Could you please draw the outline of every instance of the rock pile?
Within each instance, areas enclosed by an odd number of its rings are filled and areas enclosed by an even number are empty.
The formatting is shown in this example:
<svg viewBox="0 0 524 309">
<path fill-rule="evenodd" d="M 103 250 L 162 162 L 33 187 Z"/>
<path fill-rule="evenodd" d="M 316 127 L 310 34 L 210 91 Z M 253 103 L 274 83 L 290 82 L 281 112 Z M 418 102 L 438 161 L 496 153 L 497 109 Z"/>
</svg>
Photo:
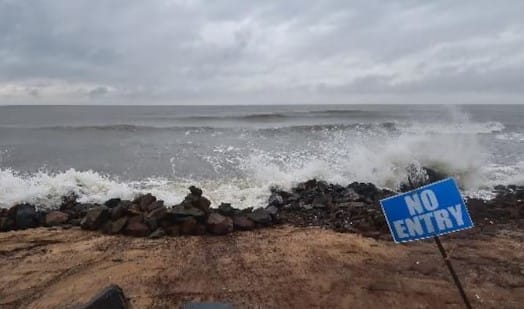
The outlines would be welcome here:
<svg viewBox="0 0 524 309">
<path fill-rule="evenodd" d="M 269 207 L 275 207 L 280 210 L 278 214 L 280 221 L 286 223 L 298 226 L 318 226 L 331 229 L 340 232 L 352 232 L 375 237 L 389 234 L 386 222 L 379 203 L 380 199 L 394 194 L 394 192 L 378 188 L 370 183 L 352 183 L 347 186 L 336 185 L 313 179 L 299 184 L 288 192 L 283 190 L 273 189 L 269 201 Z"/>
<path fill-rule="evenodd" d="M 137 197 L 133 200 L 122 200 L 116 197 L 107 201 L 102 205 L 77 203 L 75 196 L 65 197 L 59 209 L 47 212 L 37 211 L 34 205 L 26 204 L 15 205 L 9 209 L 0 210 L 0 231 L 4 231 L 31 228 L 41 226 L 60 226 L 65 227 L 78 226 L 86 230 L 97 230 L 107 234 L 124 234 L 129 236 L 158 238 L 167 235 L 173 236 L 184 235 L 201 235 L 205 234 L 222 235 L 230 233 L 236 230 L 250 230 L 275 224 L 277 221 L 270 211 L 263 209 L 251 209 L 243 210 L 237 209 L 228 204 L 223 203 L 216 209 L 210 208 L 211 202 L 201 194 L 203 193 L 201 189 L 192 186 L 188 188 L 190 192 L 181 203 L 167 208 L 163 202 L 149 193 Z"/>
<path fill-rule="evenodd" d="M 237 231 L 244 231 L 284 223 L 296 226 L 317 226 L 341 232 L 359 233 L 365 236 L 374 237 L 389 238 L 389 231 L 379 203 L 381 199 L 395 194 L 395 192 L 378 188 L 370 183 L 352 183 L 346 186 L 339 185 L 313 179 L 297 185 L 288 191 L 273 187 L 266 207 L 254 209 L 250 208 L 241 210 L 223 202 L 216 208 L 211 208 L 211 202 L 203 196 L 202 190 L 193 186 L 189 187 L 190 192 L 181 203 L 170 207 L 165 206 L 163 201 L 150 194 L 141 195 L 132 200 L 111 199 L 102 204 L 92 204 L 78 203 L 75 196 L 65 197 L 59 209 L 45 212 L 30 204 L 20 204 L 7 209 L 0 209 L 0 231 L 5 231 L 31 228 L 41 226 L 61 226 L 65 229 L 76 225 L 86 230 L 97 230 L 107 234 L 124 234 L 129 236 L 158 238 L 167 235 L 173 236 L 184 235 L 201 235 L 205 234 L 222 235 Z M 491 200 L 468 198 L 467 203 L 472 217 L 476 225 L 516 222 L 524 227 L 524 186 L 497 186 L 496 190 L 497 196 Z"/>
<path fill-rule="evenodd" d="M 486 224 L 516 222 L 522 227 L 524 228 L 524 186 L 519 186 L 513 185 L 505 186 L 499 185 L 494 188 L 496 194 L 494 198 L 490 200 L 486 200 L 475 198 L 468 198 L 466 202 L 467 202 L 471 217 L 476 224 Z"/>
</svg>

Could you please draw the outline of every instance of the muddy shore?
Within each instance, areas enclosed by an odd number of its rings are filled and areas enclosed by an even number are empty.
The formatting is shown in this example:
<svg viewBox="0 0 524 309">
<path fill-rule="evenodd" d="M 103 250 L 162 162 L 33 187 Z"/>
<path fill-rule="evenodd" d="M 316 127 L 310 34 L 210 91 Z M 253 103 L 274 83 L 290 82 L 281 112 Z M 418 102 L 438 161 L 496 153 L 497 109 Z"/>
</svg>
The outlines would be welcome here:
<svg viewBox="0 0 524 309">
<path fill-rule="evenodd" d="M 120 235 L 110 236 L 78 229 L 44 228 L 0 233 L 0 308 L 67 308 L 85 301 L 111 282 L 122 287 L 133 308 L 174 308 L 189 301 L 225 301 L 244 308 L 462 308 L 461 300 L 433 242 L 423 241 L 402 245 L 348 233 L 338 233 L 326 229 L 280 226 L 272 228 L 214 237 L 204 236 L 186 236 L 157 239 L 133 238 Z M 478 228 L 442 238 L 449 252 L 475 308 L 520 308 L 524 300 L 524 231 L 519 227 L 499 225 L 489 233 Z"/>
</svg>

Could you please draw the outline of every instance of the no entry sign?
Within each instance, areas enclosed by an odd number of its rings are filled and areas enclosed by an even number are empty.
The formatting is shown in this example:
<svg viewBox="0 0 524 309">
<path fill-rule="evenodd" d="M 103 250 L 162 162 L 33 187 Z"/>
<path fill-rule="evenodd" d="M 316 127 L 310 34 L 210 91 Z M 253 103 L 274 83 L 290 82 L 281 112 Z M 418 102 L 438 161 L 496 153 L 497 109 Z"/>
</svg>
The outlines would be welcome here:
<svg viewBox="0 0 524 309">
<path fill-rule="evenodd" d="M 411 191 L 381 200 L 381 205 L 391 232 L 395 242 L 405 242 L 427 238 L 466 229 L 473 227 L 473 224 L 461 194 L 454 179 L 449 178 L 424 186 Z"/>
</svg>

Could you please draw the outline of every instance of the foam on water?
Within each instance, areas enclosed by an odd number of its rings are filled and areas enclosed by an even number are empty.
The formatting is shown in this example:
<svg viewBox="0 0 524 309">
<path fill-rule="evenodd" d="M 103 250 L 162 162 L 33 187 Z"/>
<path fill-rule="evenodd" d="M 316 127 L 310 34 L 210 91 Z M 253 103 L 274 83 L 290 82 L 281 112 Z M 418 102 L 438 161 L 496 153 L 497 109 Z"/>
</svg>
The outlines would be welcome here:
<svg viewBox="0 0 524 309">
<path fill-rule="evenodd" d="M 413 164 L 430 167 L 456 177 L 468 195 L 485 196 L 492 186 L 499 184 L 524 184 L 524 161 L 519 161 L 515 164 L 496 164 L 480 139 L 481 135 L 494 134 L 496 139 L 519 139 L 519 133 L 501 133 L 506 129 L 500 122 L 471 122 L 468 115 L 450 107 L 448 120 L 439 122 L 407 121 L 344 126 L 311 126 L 308 131 L 279 131 L 277 135 L 286 134 L 303 137 L 302 141 L 279 148 L 258 147 L 259 139 L 271 140 L 274 135 L 269 131 L 243 130 L 239 138 L 247 141 L 245 145 L 220 144 L 204 154 L 198 154 L 210 167 L 209 178 L 182 176 L 177 171 L 183 164 L 174 153 L 169 161 L 173 171 L 171 177 L 152 177 L 144 179 L 124 180 L 95 171 L 71 169 L 59 172 L 42 170 L 34 173 L 20 173 L 7 167 L 0 168 L 0 207 L 7 207 L 20 202 L 29 202 L 45 207 L 54 207 L 60 204 L 62 196 L 74 193 L 79 196 L 81 202 L 99 203 L 114 197 L 129 199 L 143 192 L 150 192 L 170 205 L 180 202 L 186 194 L 189 185 L 199 185 L 215 206 L 222 202 L 230 202 L 241 208 L 262 206 L 268 197 L 270 187 L 275 185 L 288 189 L 296 183 L 312 178 L 316 178 L 345 185 L 354 181 L 374 183 L 379 186 L 395 189 L 407 179 L 407 167 Z M 196 131 L 187 131 L 185 135 L 190 136 L 200 134 Z"/>
</svg>

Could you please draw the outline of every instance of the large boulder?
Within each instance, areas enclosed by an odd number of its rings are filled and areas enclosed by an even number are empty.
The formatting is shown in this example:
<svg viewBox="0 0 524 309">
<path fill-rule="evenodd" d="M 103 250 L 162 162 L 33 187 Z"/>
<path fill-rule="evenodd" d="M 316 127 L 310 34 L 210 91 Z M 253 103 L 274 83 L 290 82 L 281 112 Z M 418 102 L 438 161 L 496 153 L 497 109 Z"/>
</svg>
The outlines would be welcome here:
<svg viewBox="0 0 524 309">
<path fill-rule="evenodd" d="M 125 216 L 127 213 L 128 208 L 132 205 L 126 203 L 120 202 L 119 205 L 111 209 L 111 219 L 113 220 L 117 220 Z"/>
<path fill-rule="evenodd" d="M 217 211 L 220 215 L 231 217 L 241 212 L 240 211 L 240 210 L 233 207 L 232 207 L 230 203 L 221 203 L 218 208 Z"/>
<path fill-rule="evenodd" d="M 140 237 L 144 237 L 148 236 L 151 232 L 147 224 L 143 221 L 143 216 L 139 215 L 138 216 L 130 217 L 128 220 L 127 224 L 124 229 L 124 233 L 131 236 Z"/>
<path fill-rule="evenodd" d="M 202 196 L 202 190 L 193 186 L 192 186 L 188 189 L 192 192 L 191 193 L 187 195 L 181 205 L 187 207 L 191 206 L 197 208 L 203 212 L 207 214 L 210 212 L 210 206 L 211 202 L 206 198 Z"/>
<path fill-rule="evenodd" d="M 29 204 L 19 204 L 16 210 L 16 217 L 15 221 L 17 229 L 24 229 L 37 227 L 39 222 L 39 218 L 34 205 Z"/>
<path fill-rule="evenodd" d="M 147 211 L 150 204 L 154 203 L 156 201 L 156 197 L 151 194 L 152 193 L 146 193 L 148 194 L 138 196 L 138 197 L 133 200 L 133 204 L 137 204 L 142 211 Z"/>
<path fill-rule="evenodd" d="M 283 206 L 284 202 L 284 198 L 280 195 L 282 194 L 274 193 L 270 195 L 270 196 L 268 199 L 268 205 L 273 206 L 279 207 Z"/>
<path fill-rule="evenodd" d="M 150 204 L 149 205 L 145 211 L 148 212 L 150 212 L 158 208 L 166 207 L 164 205 L 164 201 L 162 200 L 158 200 Z"/>
<path fill-rule="evenodd" d="M 121 200 L 120 198 L 113 198 L 108 200 L 103 204 L 107 207 L 110 208 L 112 208 L 116 207 L 120 204 Z"/>
<path fill-rule="evenodd" d="M 262 208 L 255 209 L 252 213 L 248 214 L 248 218 L 255 222 L 255 223 L 263 225 L 270 225 L 272 222 L 272 218 L 270 213 L 266 210 Z"/>
<path fill-rule="evenodd" d="M 182 217 L 191 217 L 200 218 L 205 217 L 205 213 L 201 210 L 195 207 L 194 207 L 187 205 L 176 205 L 171 210 L 170 208 L 169 213 L 175 216 Z"/>
<path fill-rule="evenodd" d="M 0 232 L 3 232 L 13 230 L 15 227 L 15 221 L 12 219 L 8 217 L 1 217 L 0 220 Z"/>
<path fill-rule="evenodd" d="M 121 233 L 124 229 L 128 221 L 128 218 L 126 217 L 122 217 L 117 220 L 111 223 L 111 226 L 109 232 L 111 234 L 116 234 Z"/>
<path fill-rule="evenodd" d="M 95 230 L 101 227 L 110 217 L 110 213 L 109 209 L 105 206 L 98 206 L 88 210 L 85 216 L 81 221 L 80 225 L 82 229 L 91 230 Z"/>
<path fill-rule="evenodd" d="M 149 227 L 153 231 L 157 229 L 161 224 L 167 216 L 167 211 L 166 207 L 162 205 L 163 206 L 154 209 L 145 216 L 144 219 L 145 222 Z"/>
<path fill-rule="evenodd" d="M 67 223 L 69 219 L 69 215 L 67 213 L 59 211 L 51 211 L 45 215 L 45 225 L 48 226 L 54 226 L 63 224 Z"/>
<path fill-rule="evenodd" d="M 255 223 L 245 215 L 238 215 L 233 218 L 233 224 L 235 229 L 242 230 L 253 230 L 255 227 Z"/>
<path fill-rule="evenodd" d="M 188 217 L 183 220 L 183 221 L 180 226 L 180 234 L 183 235 L 201 235 L 205 234 L 206 230 L 205 226 L 198 223 L 196 219 L 193 217 Z"/>
<path fill-rule="evenodd" d="M 273 219 L 274 220 L 278 221 L 279 215 L 278 217 L 279 209 L 279 208 L 275 206 L 272 205 L 265 208 L 265 210 L 270 214 Z"/>
<path fill-rule="evenodd" d="M 233 220 L 231 218 L 221 215 L 217 213 L 211 213 L 208 217 L 206 222 L 207 224 L 207 230 L 211 233 L 217 235 L 224 235 L 232 232 L 234 228 L 233 224 Z"/>
<path fill-rule="evenodd" d="M 159 221 L 166 217 L 167 211 L 166 207 L 162 205 L 163 206 L 158 207 L 147 213 L 146 218 L 149 219 L 153 219 Z"/>
</svg>

